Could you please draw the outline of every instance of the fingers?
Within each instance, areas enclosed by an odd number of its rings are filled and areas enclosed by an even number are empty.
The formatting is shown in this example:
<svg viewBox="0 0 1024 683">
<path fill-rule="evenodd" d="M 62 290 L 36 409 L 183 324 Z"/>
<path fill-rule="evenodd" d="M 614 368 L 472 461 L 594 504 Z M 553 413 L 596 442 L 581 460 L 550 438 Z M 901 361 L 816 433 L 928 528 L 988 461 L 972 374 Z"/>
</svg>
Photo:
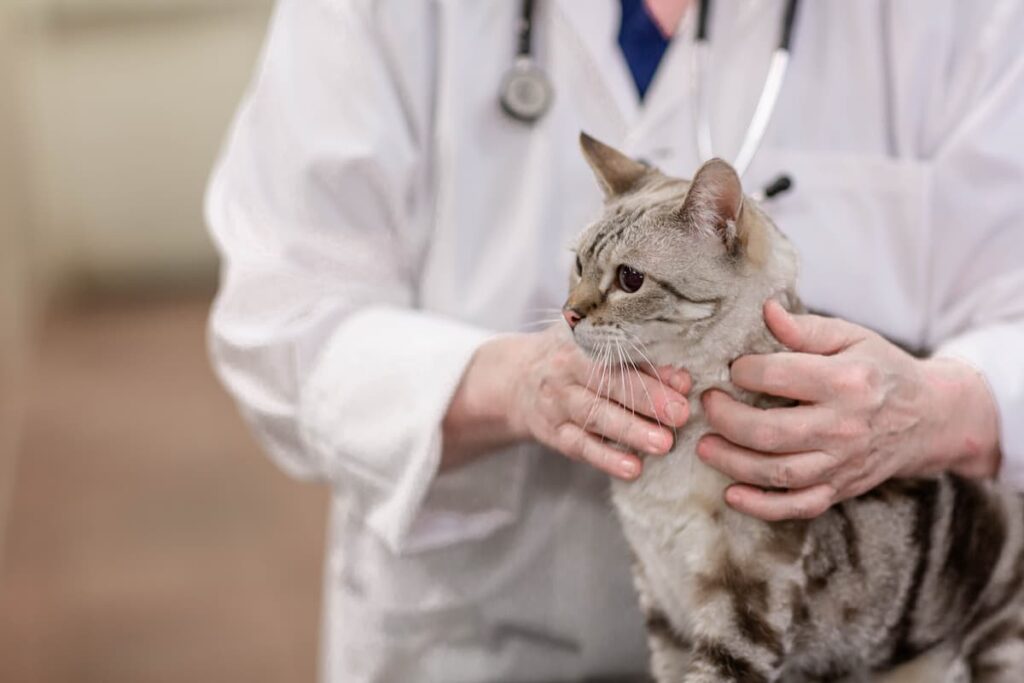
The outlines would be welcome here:
<svg viewBox="0 0 1024 683">
<path fill-rule="evenodd" d="M 834 372 L 831 360 L 821 355 L 802 353 L 775 353 L 769 354 L 743 356 L 733 362 L 730 370 L 732 382 L 743 389 L 802 401 L 815 402 L 827 399 L 831 394 L 827 381 Z"/>
<path fill-rule="evenodd" d="M 691 389 L 691 379 L 685 371 L 669 367 L 663 367 L 650 370 L 653 375 L 630 363 L 623 365 L 597 366 L 593 369 L 581 368 L 577 377 L 580 384 L 597 394 L 609 398 L 630 411 L 647 417 L 669 427 L 682 427 L 689 415 L 688 401 L 684 395 Z"/>
<path fill-rule="evenodd" d="M 688 401 L 684 394 L 690 387 L 689 375 L 681 371 L 662 371 L 669 381 L 665 381 L 629 367 L 613 370 L 614 376 L 599 393 L 627 408 L 670 427 L 682 427 L 689 415 Z"/>
<path fill-rule="evenodd" d="M 642 371 L 648 374 L 652 374 L 663 383 L 671 387 L 680 394 L 684 395 L 688 393 L 692 387 L 692 379 L 687 371 L 681 369 L 669 366 L 663 366 L 652 368 L 645 366 L 636 366 Z"/>
<path fill-rule="evenodd" d="M 766 453 L 792 453 L 816 450 L 822 442 L 822 435 L 828 426 L 827 409 L 815 406 L 763 409 L 753 407 L 738 401 L 722 391 L 712 390 L 703 394 L 702 401 L 707 418 L 714 431 L 735 444 Z"/>
<path fill-rule="evenodd" d="M 789 492 L 764 491 L 747 485 L 737 484 L 726 490 L 726 502 L 733 508 L 742 513 L 768 521 L 778 521 L 792 519 L 811 519 L 824 513 L 835 501 L 836 492 L 831 486 L 824 484 Z"/>
<path fill-rule="evenodd" d="M 744 483 L 763 488 L 802 489 L 826 482 L 838 469 L 839 464 L 833 456 L 819 451 L 775 456 L 754 452 L 731 443 L 718 436 L 707 436 L 698 441 L 697 452 L 702 461 L 740 483 Z"/>
<path fill-rule="evenodd" d="M 610 475 L 625 480 L 632 480 L 638 478 L 643 465 L 637 456 L 620 451 L 581 429 L 578 425 L 567 421 L 557 428 L 552 446 L 568 457 L 585 462 Z"/>
<path fill-rule="evenodd" d="M 673 433 L 667 429 L 634 414 L 620 406 L 581 387 L 576 386 L 569 389 L 566 398 L 571 421 L 584 430 L 592 434 L 602 435 L 637 451 L 650 454 L 661 455 L 669 451 L 673 443 Z"/>
<path fill-rule="evenodd" d="M 764 307 L 764 318 L 769 328 L 778 340 L 792 350 L 823 355 L 835 354 L 864 339 L 868 333 L 864 328 L 840 319 L 811 315 L 795 315 L 788 312 L 776 300 L 768 300 Z"/>
</svg>

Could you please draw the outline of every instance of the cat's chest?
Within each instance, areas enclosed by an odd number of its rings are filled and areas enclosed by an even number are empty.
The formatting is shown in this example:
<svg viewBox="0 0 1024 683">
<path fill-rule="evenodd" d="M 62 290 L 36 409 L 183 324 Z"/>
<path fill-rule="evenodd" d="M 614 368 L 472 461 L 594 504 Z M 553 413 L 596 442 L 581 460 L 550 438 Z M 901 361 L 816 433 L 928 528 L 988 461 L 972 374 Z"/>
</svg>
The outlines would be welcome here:
<svg viewBox="0 0 1024 683">
<path fill-rule="evenodd" d="M 633 551 L 638 567 L 643 576 L 642 590 L 646 602 L 656 605 L 681 632 L 688 633 L 698 600 L 701 577 L 710 575 L 729 543 L 718 512 L 714 508 L 690 497 L 681 498 L 673 503 L 635 495 L 625 487 L 617 484 L 613 489 L 613 499 L 626 537 Z"/>
<path fill-rule="evenodd" d="M 636 497 L 616 486 L 613 499 L 626 536 L 638 558 L 645 564 L 655 563 L 672 567 L 677 578 L 682 574 L 699 573 L 703 567 L 710 566 L 729 542 L 722 521 L 722 514 L 711 499 L 683 498 L 672 503 L 647 497 Z"/>
<path fill-rule="evenodd" d="M 644 464 L 644 479 L 635 483 L 617 482 L 612 487 L 612 498 L 627 536 L 636 549 L 647 545 L 666 561 L 697 567 L 705 555 L 704 547 L 721 547 L 726 529 L 724 522 L 729 511 L 722 498 L 729 480 L 697 459 L 691 443 L 686 454 L 675 452 L 658 461 L 651 455 Z M 706 430 L 692 439 L 694 443 Z"/>
<path fill-rule="evenodd" d="M 703 463 L 695 454 L 696 442 L 711 430 L 696 405 L 687 427 L 677 436 L 677 444 L 671 453 L 663 458 L 648 457 L 640 480 L 631 483 L 617 482 L 612 486 L 613 501 L 627 538 L 659 603 L 686 611 L 694 600 L 692 591 L 700 576 L 713 574 L 726 556 L 742 558 L 755 554 L 762 534 L 758 523 L 731 510 L 724 502 L 724 492 L 731 480 Z"/>
</svg>

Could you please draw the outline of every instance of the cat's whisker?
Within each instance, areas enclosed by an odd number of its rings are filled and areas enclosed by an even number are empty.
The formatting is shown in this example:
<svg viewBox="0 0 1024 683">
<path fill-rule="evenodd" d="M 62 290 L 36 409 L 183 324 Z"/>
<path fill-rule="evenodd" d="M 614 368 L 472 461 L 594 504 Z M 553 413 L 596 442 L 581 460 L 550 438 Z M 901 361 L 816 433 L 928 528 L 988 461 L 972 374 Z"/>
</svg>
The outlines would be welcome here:
<svg viewBox="0 0 1024 683">
<path fill-rule="evenodd" d="M 656 371 L 656 367 L 645 352 L 646 346 L 638 336 L 632 335 L 636 343 L 636 344 L 632 344 L 634 349 L 640 354 L 651 367 L 653 375 L 660 385 L 662 393 L 662 399 L 666 398 L 666 386 L 664 382 Z M 674 435 L 676 435 L 676 430 L 673 426 L 672 430 Z"/>
<path fill-rule="evenodd" d="M 639 368 L 633 362 L 633 367 L 642 388 L 646 397 L 657 424 L 664 429 L 664 425 L 661 423 L 657 413 L 656 406 L 650 393 L 647 389 Z"/>
<path fill-rule="evenodd" d="M 595 371 L 598 365 L 598 361 L 595 359 L 591 359 L 590 368 L 585 386 L 585 390 L 589 391 L 592 380 L 593 380 Z"/>
<path fill-rule="evenodd" d="M 635 351 L 642 357 L 644 361 L 649 367 L 654 377 L 658 380 L 660 384 L 664 385 L 656 371 L 657 366 L 650 359 L 645 351 L 646 348 L 641 339 L 636 335 L 627 332 L 627 340 Z"/>
<path fill-rule="evenodd" d="M 634 347 L 647 361 L 652 366 L 652 370 L 655 368 L 643 350 L 647 347 L 638 336 L 634 335 L 633 336 L 635 340 L 643 349 L 642 349 Z M 672 425 L 671 429 L 674 441 L 678 439 L 678 428 Z M 664 398 L 665 384 L 658 375 L 655 375 L 662 389 Z"/>
<path fill-rule="evenodd" d="M 597 369 L 601 367 L 601 372 L 597 374 L 597 386 L 593 389 L 594 397 L 590 402 L 590 409 L 587 413 L 587 418 L 583 424 L 583 431 L 586 433 L 591 420 L 594 416 L 594 412 L 597 408 L 597 400 L 600 394 L 601 389 L 601 385 L 604 381 L 604 366 L 600 364 L 604 356 L 604 346 L 599 346 L 597 353 L 597 357 L 593 360 L 590 371 L 592 376 Z M 587 383 L 587 389 L 590 390 L 590 381 L 588 378 Z"/>
<path fill-rule="evenodd" d="M 626 394 L 625 385 L 628 379 L 629 389 L 629 409 L 632 417 L 636 419 L 635 401 L 634 384 L 632 379 L 627 375 L 633 371 L 630 365 L 631 361 L 627 352 L 623 349 L 620 341 L 616 341 L 619 352 L 623 378 L 623 401 L 626 401 Z"/>
<path fill-rule="evenodd" d="M 608 356 L 606 364 L 608 371 L 608 383 L 602 396 L 607 406 L 611 406 L 613 402 L 610 396 L 613 380 L 614 382 L 614 368 L 612 362 L 612 344 L 613 340 L 609 340 L 608 345 Z M 602 444 L 607 443 L 608 439 L 606 434 L 602 432 L 601 437 Z"/>
<path fill-rule="evenodd" d="M 659 427 L 664 428 L 664 426 L 660 421 L 657 414 L 656 406 L 650 393 L 646 387 L 646 383 L 641 381 L 641 385 L 648 400 L 652 412 Z M 646 359 L 646 355 L 637 348 L 635 344 L 627 338 L 627 342 L 643 357 Z M 655 375 L 660 385 L 664 386 L 664 383 Z M 636 368 L 635 362 L 633 367 Z M 646 361 L 650 364 L 649 360 Z M 639 373 L 638 368 L 637 371 Z"/>
<path fill-rule="evenodd" d="M 630 344 L 631 348 L 643 359 L 640 361 L 635 361 L 638 368 L 641 365 L 651 368 L 652 374 L 655 366 L 647 356 L 637 345 L 642 343 L 639 336 L 626 330 L 622 330 L 625 336 L 625 341 Z"/>
<path fill-rule="evenodd" d="M 629 357 L 628 353 L 623 350 L 622 355 L 624 359 L 624 371 L 627 370 L 631 371 L 636 375 L 638 380 L 642 379 Z M 630 409 L 633 417 L 635 418 L 636 414 L 635 407 L 635 392 L 634 383 L 631 378 L 629 384 L 630 405 Z"/>
<path fill-rule="evenodd" d="M 610 339 L 606 344 L 607 352 L 605 362 L 605 368 L 607 372 L 607 381 L 599 395 L 599 400 L 603 400 L 606 405 L 610 406 L 612 402 L 610 396 L 613 380 L 614 382 L 614 368 L 612 356 L 613 348 L 612 342 Z M 608 443 L 607 435 L 603 431 L 600 435 L 602 443 Z"/>
<path fill-rule="evenodd" d="M 625 358 L 620 341 L 616 340 L 614 342 L 618 358 L 619 370 L 622 394 L 622 401 L 626 401 L 626 373 Z M 621 445 L 622 442 L 623 431 L 625 427 L 624 422 L 620 427 L 619 433 L 617 439 Z"/>
<path fill-rule="evenodd" d="M 596 409 L 599 404 L 601 396 L 601 392 L 604 385 L 605 377 L 607 366 L 605 361 L 610 352 L 610 344 L 606 343 L 599 350 L 599 362 L 602 367 L 601 373 L 599 379 L 598 385 L 595 391 L 595 396 L 593 400 L 582 430 L 585 436 L 587 429 Z"/>
</svg>

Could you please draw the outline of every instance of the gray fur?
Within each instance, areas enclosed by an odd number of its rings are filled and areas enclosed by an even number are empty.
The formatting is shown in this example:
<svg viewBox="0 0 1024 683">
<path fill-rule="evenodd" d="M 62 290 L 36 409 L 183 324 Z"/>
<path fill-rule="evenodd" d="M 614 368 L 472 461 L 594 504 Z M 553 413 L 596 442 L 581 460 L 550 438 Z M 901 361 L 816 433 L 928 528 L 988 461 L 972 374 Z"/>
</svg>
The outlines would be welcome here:
<svg viewBox="0 0 1024 683">
<path fill-rule="evenodd" d="M 613 501 L 636 556 L 635 583 L 648 625 L 652 672 L 658 683 L 758 683 L 836 681 L 1021 683 L 1024 679 L 1024 498 L 993 485 L 947 476 L 916 480 L 893 480 L 810 521 L 767 523 L 741 515 L 724 505 L 723 494 L 730 481 L 695 457 L 695 443 L 709 431 L 698 400 L 692 402 L 692 416 L 667 457 L 647 460 L 640 480 L 613 484 Z M 573 273 L 568 305 L 584 317 L 573 332 L 579 345 L 597 359 L 630 367 L 646 363 L 685 366 L 694 379 L 693 397 L 714 386 L 753 405 L 779 405 L 779 399 L 743 392 L 729 382 L 728 364 L 740 355 L 783 350 L 764 325 L 761 306 L 772 296 L 793 312 L 803 310 L 794 290 L 798 263 L 794 249 L 753 201 L 744 200 L 736 173 L 720 159 L 705 163 L 691 183 L 667 177 L 584 135 L 581 146 L 607 195 L 602 217 L 582 233 L 577 250 L 582 273 Z M 614 284 L 621 264 L 646 274 L 642 287 L 631 295 Z"/>
</svg>

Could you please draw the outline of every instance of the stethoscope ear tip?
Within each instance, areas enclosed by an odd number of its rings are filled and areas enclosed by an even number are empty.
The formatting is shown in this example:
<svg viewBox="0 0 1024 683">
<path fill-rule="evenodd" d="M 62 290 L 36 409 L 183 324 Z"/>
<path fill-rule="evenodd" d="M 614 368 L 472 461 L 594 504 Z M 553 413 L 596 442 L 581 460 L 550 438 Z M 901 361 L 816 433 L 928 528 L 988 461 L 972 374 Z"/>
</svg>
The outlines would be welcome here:
<svg viewBox="0 0 1024 683">
<path fill-rule="evenodd" d="M 763 190 L 764 198 L 769 199 L 791 190 L 795 186 L 792 177 L 788 174 L 783 173 L 774 178 Z"/>
<path fill-rule="evenodd" d="M 794 189 L 795 184 L 791 176 L 784 173 L 777 176 L 760 190 L 752 194 L 751 198 L 760 203 Z"/>
</svg>

